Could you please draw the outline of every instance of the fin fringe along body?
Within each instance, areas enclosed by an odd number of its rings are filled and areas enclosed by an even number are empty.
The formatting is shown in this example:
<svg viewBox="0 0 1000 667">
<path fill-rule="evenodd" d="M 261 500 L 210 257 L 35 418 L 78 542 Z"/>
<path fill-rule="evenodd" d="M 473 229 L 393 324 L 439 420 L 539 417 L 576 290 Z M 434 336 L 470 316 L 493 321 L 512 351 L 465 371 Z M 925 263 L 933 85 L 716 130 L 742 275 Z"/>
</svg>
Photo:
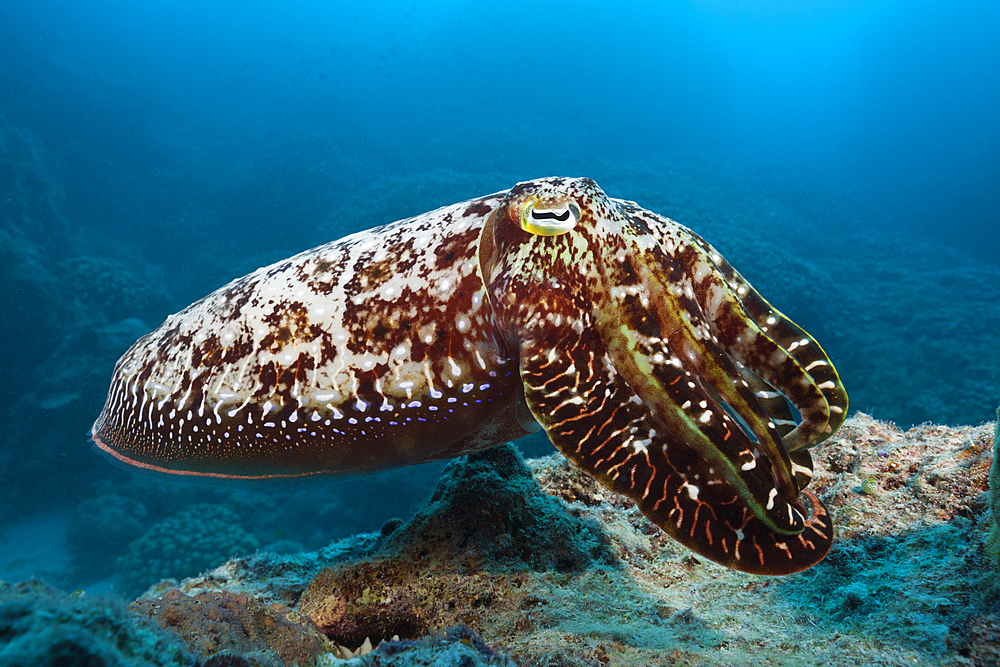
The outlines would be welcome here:
<svg viewBox="0 0 1000 667">
<path fill-rule="evenodd" d="M 764 574 L 786 574 L 810 567 L 824 557 L 832 544 L 833 522 L 824 505 L 806 488 L 814 469 L 808 450 L 836 432 L 846 417 L 847 395 L 831 362 L 815 340 L 765 301 L 711 245 L 688 228 L 627 201 L 608 198 L 590 179 L 548 178 L 340 239 L 238 279 L 182 311 L 136 343 L 118 362 L 104 410 L 91 431 L 98 448 L 129 464 L 168 473 L 246 478 L 363 472 L 453 457 L 491 447 L 544 428 L 554 445 L 586 472 L 635 502 L 648 518 L 693 551 L 735 569 Z"/>
</svg>

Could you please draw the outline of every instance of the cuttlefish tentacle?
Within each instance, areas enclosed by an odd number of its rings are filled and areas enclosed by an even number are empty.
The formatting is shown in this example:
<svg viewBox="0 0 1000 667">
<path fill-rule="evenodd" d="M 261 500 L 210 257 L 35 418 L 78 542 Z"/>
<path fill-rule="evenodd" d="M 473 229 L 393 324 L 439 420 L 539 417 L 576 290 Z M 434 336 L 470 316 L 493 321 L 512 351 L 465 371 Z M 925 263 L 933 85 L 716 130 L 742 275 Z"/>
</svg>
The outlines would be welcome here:
<svg viewBox="0 0 1000 667">
<path fill-rule="evenodd" d="M 621 375 L 614 372 L 610 357 L 602 353 L 603 342 L 585 325 L 578 335 L 572 327 L 556 331 L 540 327 L 526 334 L 520 348 L 520 367 L 527 403 L 556 446 L 571 460 L 611 489 L 633 498 L 642 512 L 670 535 L 699 554 L 736 569 L 761 574 L 785 574 L 807 568 L 824 557 L 832 541 L 832 523 L 826 510 L 810 492 L 803 492 L 809 510 L 797 506 L 795 511 L 808 516 L 797 534 L 787 535 L 774 531 L 735 490 L 726 471 L 707 465 L 701 454 L 689 445 L 689 433 L 663 424 L 652 415 Z M 770 476 L 764 465 L 750 471 L 759 487 L 770 486 Z M 570 321 L 589 324 L 585 312 Z"/>
<path fill-rule="evenodd" d="M 597 299 L 602 316 L 599 325 L 615 367 L 651 411 L 672 430 L 682 433 L 686 442 L 705 460 L 728 478 L 743 500 L 755 507 L 761 520 L 778 532 L 795 533 L 803 530 L 804 518 L 798 509 L 789 509 L 771 493 L 776 489 L 779 497 L 793 501 L 798 496 L 790 461 L 782 446 L 776 428 L 747 385 L 729 380 L 740 372 L 705 325 L 706 319 L 697 301 L 689 298 L 690 291 L 671 283 L 664 269 L 672 260 L 664 254 L 650 251 L 641 264 L 637 262 L 617 277 L 628 284 L 606 289 L 611 298 Z M 718 399 L 720 398 L 744 419 L 757 440 L 752 442 Z M 772 479 L 762 483 L 757 468 L 758 457 L 770 462 Z M 614 295 L 628 291 L 630 286 L 649 299 L 616 299 Z"/>
<path fill-rule="evenodd" d="M 750 387 L 754 394 L 777 428 L 779 437 L 783 438 L 797 427 L 797 421 L 785 396 L 755 373 L 739 363 L 742 377 L 733 379 L 734 382 L 744 382 Z M 808 448 L 788 452 L 795 478 L 796 487 L 801 491 L 812 481 L 814 466 Z"/>
<path fill-rule="evenodd" d="M 638 287 L 634 290 L 648 298 L 627 305 L 626 311 L 612 319 L 620 330 L 610 337 L 609 347 L 618 347 L 625 341 L 630 348 L 615 357 L 617 366 L 628 367 L 630 359 L 656 366 L 665 364 L 687 370 L 683 382 L 699 394 L 688 398 L 693 408 L 682 413 L 678 426 L 685 431 L 707 461 L 718 462 L 719 455 L 729 456 L 732 480 L 759 461 L 768 462 L 775 484 L 762 490 L 762 494 L 743 497 L 756 508 L 761 519 L 776 531 L 792 533 L 802 530 L 803 518 L 797 510 L 785 511 L 771 494 L 772 489 L 794 502 L 799 489 L 812 473 L 799 463 L 793 465 L 780 437 L 782 433 L 750 384 L 742 378 L 749 366 L 758 367 L 757 359 L 738 352 L 727 342 L 727 331 L 742 332 L 752 321 L 732 318 L 731 314 L 740 312 L 739 299 L 719 276 L 712 260 L 698 245 L 686 241 L 683 228 L 673 226 L 679 233 L 672 235 L 637 218 L 623 205 L 624 222 L 614 238 L 634 238 L 628 257 L 639 257 L 642 261 L 622 263 L 618 274 L 611 265 L 602 274 Z M 825 399 L 811 385 L 803 372 L 798 382 L 786 382 L 793 404 L 805 406 Z M 699 437 L 699 432 L 716 420 L 736 436 L 723 447 L 710 438 Z M 645 385 L 671 375 L 671 368 L 648 371 L 639 367 L 636 382 Z M 766 338 L 761 341 L 762 356 L 787 362 L 787 357 L 777 344 Z M 670 332 L 667 350 L 648 350 L 656 347 L 663 332 Z M 754 442 L 744 438 L 730 412 L 739 415 L 739 424 L 746 427 Z M 655 388 L 652 394 L 639 392 L 656 409 Z M 675 410 L 673 401 L 659 401 L 659 409 Z M 605 291 L 611 294 L 623 288 L 608 286 Z"/>
<path fill-rule="evenodd" d="M 732 379 L 733 382 L 742 382 L 751 388 L 756 398 L 777 428 L 779 437 L 783 438 L 797 427 L 798 423 L 785 396 L 762 378 L 737 360 L 737 364 L 740 371 L 740 376 Z"/>
<path fill-rule="evenodd" d="M 822 432 L 827 426 L 830 410 L 827 398 L 797 357 L 772 336 L 767 326 L 779 323 L 777 315 L 769 316 L 769 322 L 762 326 L 748 314 L 737 292 L 714 269 L 717 265 L 712 261 L 710 271 L 696 293 L 708 312 L 707 322 L 718 344 L 730 355 L 784 394 L 802 416 L 802 422 L 783 438 L 782 450 L 791 450 L 794 443 L 803 443 L 798 448 L 808 443 L 810 434 Z M 703 261 L 710 262 L 710 256 L 704 256 Z"/>
</svg>

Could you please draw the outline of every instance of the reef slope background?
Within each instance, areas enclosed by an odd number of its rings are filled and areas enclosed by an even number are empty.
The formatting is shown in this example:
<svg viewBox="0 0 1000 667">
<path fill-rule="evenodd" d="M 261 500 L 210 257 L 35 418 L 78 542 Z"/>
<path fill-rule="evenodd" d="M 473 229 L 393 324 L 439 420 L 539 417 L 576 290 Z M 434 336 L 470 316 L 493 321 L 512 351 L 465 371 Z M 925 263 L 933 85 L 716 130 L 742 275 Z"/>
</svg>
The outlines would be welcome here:
<svg viewBox="0 0 1000 667">
<path fill-rule="evenodd" d="M 503 654 L 522 667 L 680 665 L 777 665 L 1000 665 L 1000 573 L 983 543 L 990 524 L 988 480 L 995 426 L 951 428 L 927 424 L 904 431 L 859 413 L 817 451 L 816 491 L 833 510 L 838 534 L 830 556 L 812 569 L 786 577 L 755 576 L 733 571 L 695 557 L 648 523 L 630 501 L 608 492 L 557 454 L 524 462 L 515 447 L 505 446 L 449 463 L 428 505 L 406 523 L 390 522 L 380 532 L 352 536 L 317 552 L 288 555 L 261 552 L 226 562 L 201 576 L 156 584 L 126 611 L 132 625 L 151 622 L 178 636 L 166 665 L 181 653 L 203 662 L 223 649 L 247 656 L 248 665 L 333 664 L 370 640 L 376 650 L 343 665 L 426 665 L 427 653 L 454 651 L 455 641 L 440 640 L 433 647 L 411 641 L 467 625 L 465 646 L 484 640 L 483 652 L 464 664 L 497 664 Z M 0 592 L 0 611 L 9 619 L 13 588 Z"/>
<path fill-rule="evenodd" d="M 175 311 L 231 279 L 270 262 L 355 231 L 490 192 L 550 171 L 543 162 L 528 161 L 514 174 L 487 160 L 478 174 L 441 168 L 404 175 L 383 172 L 360 158 L 329 155 L 320 143 L 283 153 L 279 161 L 258 160 L 233 169 L 211 197 L 187 199 L 189 211 L 151 211 L 136 238 L 108 240 L 99 220 L 89 220 L 65 182 L 64 166 L 31 131 L 0 121 L 0 169 L 4 190 L 0 220 L 0 305 L 9 316 L 3 319 L 0 354 L 6 361 L 0 386 L 0 487 L 0 530 L 14 530 L 48 512 L 53 523 L 69 523 L 67 542 L 76 568 L 52 567 L 44 574 L 64 587 L 78 588 L 106 578 L 135 578 L 129 567 L 147 552 L 136 540 L 199 503 L 217 504 L 234 513 L 245 535 L 232 534 L 219 548 L 254 548 L 284 542 L 286 548 L 315 549 L 393 516 L 411 514 L 425 501 L 441 466 L 392 472 L 364 480 L 279 487 L 204 486 L 137 477 L 111 467 L 91 451 L 85 437 L 105 398 L 112 366 L 129 345 Z M 776 306 L 820 340 L 842 374 L 854 407 L 906 427 L 920 423 L 974 424 L 992 418 L 1000 375 L 1000 268 L 972 260 L 953 249 L 897 234 L 886 235 L 866 206 L 772 165 L 736 169 L 696 154 L 679 152 L 638 161 L 614 161 L 582 153 L 563 156 L 574 173 L 594 176 L 611 196 L 628 198 L 690 226 L 710 240 Z M 253 224 L 273 231 L 273 239 L 230 234 L 203 202 L 253 192 L 278 192 L 310 210 L 283 210 Z M 0 577 L 11 579 L 40 574 L 17 554 L 0 564 Z M 464 129 L 435 148 L 443 156 L 461 156 Z M 552 451 L 544 437 L 519 442 L 529 457 Z M 351 500 L 363 492 L 378 495 L 385 502 L 359 505 Z M 539 155 L 558 152 L 540 136 L 532 144 Z M 498 142 L 530 128 L 511 127 L 494 137 Z M 478 140 L 489 142 L 498 128 L 478 128 Z"/>
<path fill-rule="evenodd" d="M 182 274 L 167 268 L 178 260 L 177 249 L 112 245 L 68 203 L 61 166 L 28 130 L 0 123 L 0 174 L 5 188 L 0 221 L 2 299 L 4 375 L 0 451 L 0 578 L 11 582 L 39 576 L 63 590 L 110 591 L 133 597 L 161 578 L 182 580 L 237 554 L 276 553 L 297 566 L 335 540 L 378 527 L 391 517 L 409 517 L 424 504 L 443 465 L 404 469 L 353 481 L 283 486 L 194 485 L 139 476 L 109 466 L 89 449 L 85 435 L 103 400 L 111 368 L 122 351 L 164 317 L 237 275 L 333 237 L 506 187 L 540 173 L 463 173 L 442 169 L 409 175 L 385 174 L 359 184 L 349 174 L 375 172 L 360 160 L 331 161 L 320 152 L 289 153 L 279 165 L 246 164 L 233 191 L 290 185 L 287 174 L 312 173 L 290 196 L 305 200 L 322 184 L 316 224 L 291 226 L 276 217 L 275 226 L 289 231 L 267 251 L 220 242 L 209 220 L 198 243 L 185 244 Z M 692 154 L 680 153 L 639 162 L 614 162 L 574 155 L 577 173 L 592 175 L 613 196 L 627 197 L 690 226 L 710 239 L 772 302 L 817 336 L 843 373 L 853 406 L 906 427 L 923 422 L 978 423 L 992 416 L 1000 373 L 1000 270 L 943 246 L 871 232 L 871 215 L 861 205 L 770 167 L 739 171 Z M 831 500 L 846 538 L 821 567 L 774 585 L 744 581 L 745 591 L 711 588 L 736 576 L 705 563 L 677 571 L 674 598 L 628 597 L 622 608 L 661 612 L 622 624 L 620 612 L 591 600 L 601 591 L 618 597 L 622 574 L 602 550 L 569 558 L 583 574 L 555 566 L 553 577 L 569 577 L 563 585 L 540 579 L 536 618 L 558 611 L 549 630 L 534 629 L 523 637 L 555 637 L 582 594 L 593 609 L 608 609 L 592 634 L 617 640 L 605 624 L 619 623 L 634 650 L 663 650 L 668 638 L 694 636 L 681 650 L 722 646 L 729 634 L 698 630 L 709 611 L 682 613 L 696 601 L 710 607 L 728 596 L 740 604 L 765 600 L 769 610 L 794 579 L 808 595 L 793 599 L 765 626 L 752 617 L 763 634 L 794 638 L 814 625 L 821 644 L 839 631 L 862 645 L 958 659 L 996 626 L 993 616 L 970 617 L 985 591 L 961 584 L 953 595 L 941 581 L 960 581 L 951 559 L 975 564 L 981 506 L 971 495 L 930 529 L 908 527 L 921 512 L 887 512 L 880 504 L 913 489 L 913 503 L 926 503 L 936 485 L 920 481 L 921 466 L 905 475 L 888 465 L 902 461 L 873 453 L 884 447 L 877 438 L 841 460 L 819 449 L 817 487 L 843 482 L 844 498 Z M 976 446 L 956 445 L 939 459 L 944 484 L 973 486 L 963 462 L 979 461 Z M 897 603 L 899 582 L 921 582 L 917 618 L 883 610 Z M 172 225 L 193 225 L 188 217 L 149 221 L 148 237 L 164 236 Z M 552 446 L 541 436 L 517 443 L 529 457 L 548 455 Z M 614 500 L 597 490 L 573 499 L 585 508 L 614 506 Z M 818 589 L 805 585 L 839 558 L 845 563 L 841 579 L 820 578 Z M 628 562 L 655 562 L 665 545 L 658 544 L 624 558 Z M 590 579 L 596 571 L 618 578 L 603 589 Z M 875 496 L 861 495 L 860 471 L 869 475 Z M 605 532 L 613 534 L 628 522 L 609 516 Z M 572 632 L 589 636 L 589 615 Z M 699 572 L 715 572 L 714 578 L 698 583 Z M 886 533 L 891 516 L 904 523 Z M 855 618 L 871 619 L 879 635 Z M 691 616 L 692 628 L 677 629 Z"/>
</svg>

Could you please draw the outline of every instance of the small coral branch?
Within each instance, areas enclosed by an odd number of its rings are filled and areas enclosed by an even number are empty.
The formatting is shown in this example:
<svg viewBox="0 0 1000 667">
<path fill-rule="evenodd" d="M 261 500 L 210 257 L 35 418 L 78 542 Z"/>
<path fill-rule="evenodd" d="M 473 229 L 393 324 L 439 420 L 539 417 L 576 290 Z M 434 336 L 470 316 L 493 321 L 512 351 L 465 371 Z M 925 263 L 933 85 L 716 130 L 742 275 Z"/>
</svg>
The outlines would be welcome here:
<svg viewBox="0 0 1000 667">
<path fill-rule="evenodd" d="M 1000 407 L 998 407 L 996 415 L 997 421 L 995 427 L 993 450 L 993 459 L 989 474 L 991 525 L 989 534 L 986 540 L 986 550 L 1000 567 Z"/>
</svg>

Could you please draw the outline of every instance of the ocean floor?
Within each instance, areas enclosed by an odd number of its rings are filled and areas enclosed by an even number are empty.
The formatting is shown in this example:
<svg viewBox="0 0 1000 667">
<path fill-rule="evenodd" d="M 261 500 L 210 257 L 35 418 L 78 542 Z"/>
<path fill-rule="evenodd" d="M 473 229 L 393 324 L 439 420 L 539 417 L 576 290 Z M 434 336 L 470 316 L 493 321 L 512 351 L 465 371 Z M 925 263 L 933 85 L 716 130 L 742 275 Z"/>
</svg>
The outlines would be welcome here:
<svg viewBox="0 0 1000 667">
<path fill-rule="evenodd" d="M 1000 665 L 1000 570 L 983 545 L 990 524 L 988 480 L 995 426 L 959 427 L 924 425 L 905 431 L 856 413 L 837 435 L 813 452 L 817 471 L 812 487 L 834 513 L 838 535 L 829 557 L 810 570 L 786 577 L 764 577 L 735 572 L 696 557 L 646 521 L 628 500 L 610 493 L 558 455 L 526 461 L 509 445 L 454 461 L 446 467 L 429 504 L 407 522 L 390 522 L 376 531 L 341 540 L 319 551 L 293 554 L 258 553 L 229 561 L 196 578 L 161 582 L 129 605 L 88 593 L 65 594 L 35 582 L 0 586 L 0 664 L 61 664 L 52 655 L 86 655 L 89 664 L 286 665 L 458 665 L 515 664 L 524 667 L 576 667 L 662 665 Z M 18 573 L 8 565 L 4 576 Z"/>
</svg>

